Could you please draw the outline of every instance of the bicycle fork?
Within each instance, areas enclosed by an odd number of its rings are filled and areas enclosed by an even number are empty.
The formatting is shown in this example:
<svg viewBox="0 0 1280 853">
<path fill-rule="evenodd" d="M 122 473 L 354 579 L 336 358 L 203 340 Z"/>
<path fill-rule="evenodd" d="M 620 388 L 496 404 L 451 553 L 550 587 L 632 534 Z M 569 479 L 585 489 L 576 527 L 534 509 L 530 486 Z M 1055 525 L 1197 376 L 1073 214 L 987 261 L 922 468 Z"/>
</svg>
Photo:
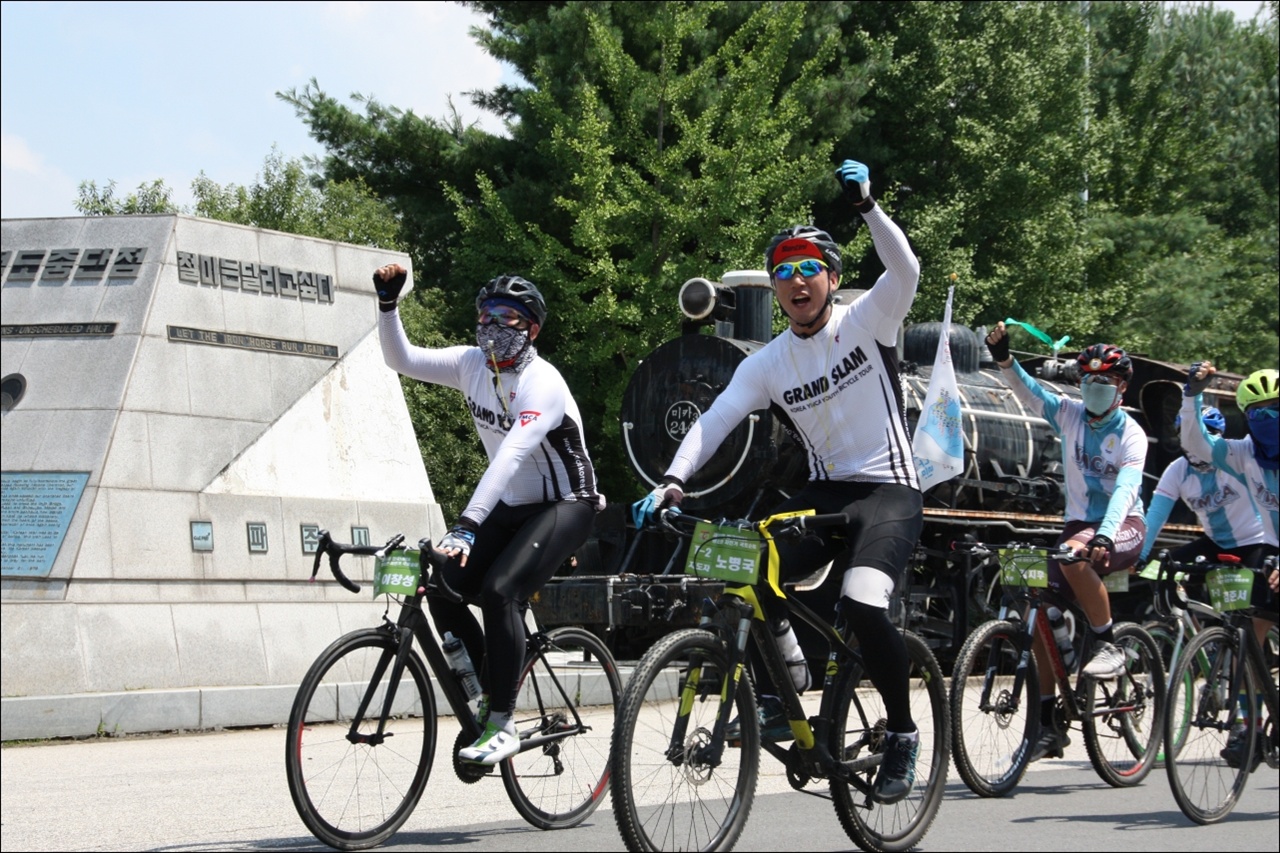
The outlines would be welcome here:
<svg viewBox="0 0 1280 853">
<path fill-rule="evenodd" d="M 353 717 L 346 739 L 353 744 L 361 743 L 372 746 L 381 745 L 389 735 L 385 733 L 386 723 L 390 716 L 399 682 L 404 670 L 412 645 L 411 641 L 412 631 L 407 625 L 391 629 L 397 632 L 397 643 L 393 664 L 391 650 L 384 651 L 377 664 L 358 708 Z M 359 730 L 374 695 L 381 684 L 389 662 L 392 666 L 376 731 L 369 734 L 362 734 Z"/>
<path fill-rule="evenodd" d="M 682 688 L 675 722 L 666 755 L 677 767 L 687 759 L 694 764 L 711 768 L 718 767 L 722 761 L 725 744 L 725 735 L 734 706 L 733 699 L 736 695 L 743 671 L 753 609 L 749 604 L 733 597 L 729 603 L 719 605 L 709 600 L 704 601 L 699 627 L 710 631 L 725 640 L 727 654 L 726 667 L 720 682 L 720 704 L 710 737 L 696 744 L 691 741 L 688 725 L 693 706 L 702 692 L 703 662 L 696 655 L 692 657 Z M 731 618 L 728 624 L 734 628 L 733 637 L 722 636 L 715 622 L 722 611 L 729 617 L 736 616 L 736 624 Z"/>
</svg>

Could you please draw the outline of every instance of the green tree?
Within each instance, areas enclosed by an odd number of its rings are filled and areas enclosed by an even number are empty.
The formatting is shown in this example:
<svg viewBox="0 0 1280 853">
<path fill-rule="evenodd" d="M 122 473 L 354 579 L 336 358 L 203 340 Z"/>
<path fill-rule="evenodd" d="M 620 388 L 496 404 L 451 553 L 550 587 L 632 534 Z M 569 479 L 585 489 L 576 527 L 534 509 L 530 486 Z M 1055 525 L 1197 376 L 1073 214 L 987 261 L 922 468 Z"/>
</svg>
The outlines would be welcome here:
<svg viewBox="0 0 1280 853">
<path fill-rule="evenodd" d="M 142 182 L 135 191 L 121 200 L 115 196 L 116 183 L 113 179 L 100 189 L 94 181 L 81 181 L 78 187 L 78 197 L 74 204 L 76 209 L 85 216 L 161 214 L 180 213 L 178 206 L 171 199 L 171 190 L 161 178 L 150 182 Z"/>
</svg>

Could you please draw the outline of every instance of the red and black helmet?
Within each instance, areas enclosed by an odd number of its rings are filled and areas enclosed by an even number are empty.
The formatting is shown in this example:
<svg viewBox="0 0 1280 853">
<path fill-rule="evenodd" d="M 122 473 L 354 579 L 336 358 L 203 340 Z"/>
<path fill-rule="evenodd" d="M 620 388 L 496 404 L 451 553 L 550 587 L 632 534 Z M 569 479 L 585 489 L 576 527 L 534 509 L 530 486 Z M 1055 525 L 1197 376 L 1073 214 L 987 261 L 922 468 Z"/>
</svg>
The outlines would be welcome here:
<svg viewBox="0 0 1280 853">
<path fill-rule="evenodd" d="M 1131 380 L 1133 373 L 1133 367 L 1130 359 L 1123 349 L 1109 344 L 1098 343 L 1090 346 L 1081 351 L 1076 358 L 1081 376 L 1106 374 L 1118 376 L 1125 381 Z"/>
</svg>

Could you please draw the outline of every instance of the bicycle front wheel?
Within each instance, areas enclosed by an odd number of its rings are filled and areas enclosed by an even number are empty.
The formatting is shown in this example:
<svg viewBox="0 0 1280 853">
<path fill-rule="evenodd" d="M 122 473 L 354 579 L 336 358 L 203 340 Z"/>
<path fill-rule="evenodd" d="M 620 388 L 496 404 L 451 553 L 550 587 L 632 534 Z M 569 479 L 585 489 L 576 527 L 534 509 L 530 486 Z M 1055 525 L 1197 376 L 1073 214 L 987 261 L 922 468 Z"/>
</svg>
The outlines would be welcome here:
<svg viewBox="0 0 1280 853">
<path fill-rule="evenodd" d="M 613 658 L 604 644 L 593 634 L 577 627 L 566 627 L 550 632 L 540 653 L 531 653 L 525 663 L 517 693 L 515 724 L 525 748 L 500 766 L 504 785 L 515 808 L 531 825 L 543 829 L 569 828 L 582 822 L 598 807 L 608 786 L 610 767 L 610 748 L 616 708 L 623 688 Z M 541 745 L 527 746 L 530 740 L 542 741 Z"/>
<path fill-rule="evenodd" d="M 1166 749 L 1166 772 L 1173 795 L 1183 813 L 1197 824 L 1206 825 L 1222 820 L 1231 812 L 1247 782 L 1249 771 L 1247 760 L 1238 768 L 1231 768 L 1223 754 L 1238 713 L 1238 702 L 1246 702 L 1247 719 L 1257 719 L 1255 681 L 1250 667 L 1245 668 L 1246 678 L 1241 695 L 1232 697 L 1230 687 L 1234 668 L 1242 655 L 1237 633 L 1220 627 L 1212 627 L 1200 633 L 1185 648 L 1170 678 L 1169 712 L 1165 721 L 1166 739 L 1182 731 L 1184 735 L 1179 749 Z"/>
<path fill-rule="evenodd" d="M 1028 655 L 1026 668 L 1018 685 L 1018 665 L 1025 642 L 1026 628 L 1006 621 L 993 621 L 980 626 L 963 644 L 953 671 L 950 692 L 953 755 L 960 776 L 973 792 L 984 797 L 1001 797 L 1013 790 L 1024 775 L 1039 731 L 1039 684 L 1034 656 Z"/>
<path fill-rule="evenodd" d="M 1125 623 L 1114 626 L 1115 644 L 1124 654 L 1126 661 L 1123 673 L 1113 681 L 1087 680 L 1085 694 L 1086 715 L 1082 723 L 1086 751 L 1096 771 L 1103 780 L 1115 787 L 1127 787 L 1139 784 L 1156 764 L 1162 733 L 1163 711 L 1167 697 L 1164 669 L 1158 647 L 1149 634 L 1135 623 Z"/>
<path fill-rule="evenodd" d="M 919 732 L 920 744 L 913 789 L 905 799 L 893 804 L 878 804 L 849 783 L 833 779 L 830 785 L 835 809 L 846 834 L 864 851 L 904 851 L 916 846 L 924 837 L 937 814 L 948 774 L 950 725 L 947 697 L 941 668 L 923 640 L 911 632 L 904 632 L 910 664 L 909 681 L 911 712 Z M 832 755 L 846 762 L 885 749 L 886 716 L 880 694 L 864 675 L 860 666 L 849 667 L 840 685 L 834 713 Z M 874 781 L 874 766 L 860 774 L 869 787 Z"/>
<path fill-rule="evenodd" d="M 383 843 L 409 818 L 423 791 L 431 768 L 436 736 L 436 706 L 427 671 L 419 656 L 411 650 L 397 682 L 389 715 L 383 716 L 398 647 L 397 637 L 377 628 L 350 633 L 331 644 L 309 669 L 297 693 L 289 718 L 285 760 L 288 785 L 296 808 L 306 827 L 322 842 L 340 850 L 361 850 Z"/>
<path fill-rule="evenodd" d="M 739 740 L 716 744 L 713 735 L 727 673 L 727 655 L 721 639 L 704 629 L 686 629 L 668 634 L 647 652 L 627 684 L 618 713 L 612 747 L 613 770 L 610 785 L 615 819 L 628 851 L 708 850 L 729 850 L 744 829 L 752 804 L 758 775 L 760 744 L 756 703 L 749 681 L 744 677 L 739 681 L 730 712 L 740 729 Z"/>
<path fill-rule="evenodd" d="M 1142 626 L 1151 636 L 1160 651 L 1161 658 L 1167 675 L 1167 697 L 1165 713 L 1171 715 L 1167 702 L 1171 701 L 1174 694 L 1171 679 L 1177 663 L 1173 653 L 1177 640 L 1177 625 L 1171 626 L 1168 620 L 1146 622 Z M 1157 756 L 1157 765 L 1163 764 L 1167 750 L 1180 748 L 1187 730 L 1184 728 L 1171 734 L 1164 732 L 1160 750 Z M 1190 699 L 1190 692 L 1184 690 L 1179 695 L 1185 699 Z M 1180 719 L 1187 720 L 1189 715 L 1184 707 Z"/>
</svg>

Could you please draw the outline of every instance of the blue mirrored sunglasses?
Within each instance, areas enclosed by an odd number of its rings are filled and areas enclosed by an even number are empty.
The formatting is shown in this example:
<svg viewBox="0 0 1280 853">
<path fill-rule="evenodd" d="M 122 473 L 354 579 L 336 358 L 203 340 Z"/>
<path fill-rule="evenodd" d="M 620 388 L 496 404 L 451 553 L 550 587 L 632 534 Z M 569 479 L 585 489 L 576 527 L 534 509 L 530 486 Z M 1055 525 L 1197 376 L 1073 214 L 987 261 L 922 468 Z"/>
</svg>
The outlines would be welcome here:
<svg viewBox="0 0 1280 853">
<path fill-rule="evenodd" d="M 816 276 L 823 270 L 827 268 L 827 264 L 817 259 L 807 259 L 797 263 L 782 263 L 775 266 L 773 270 L 773 276 L 779 280 L 788 280 L 794 277 L 797 272 L 806 278 Z"/>
<path fill-rule="evenodd" d="M 480 312 L 477 321 L 479 325 L 497 324 L 502 326 L 522 328 L 529 326 L 529 319 L 515 308 L 508 306 L 492 306 L 483 308 Z"/>
<path fill-rule="evenodd" d="M 1275 404 L 1265 407 L 1258 407 L 1247 409 L 1246 416 L 1251 420 L 1261 420 L 1274 419 L 1280 417 L 1280 405 Z"/>
</svg>

